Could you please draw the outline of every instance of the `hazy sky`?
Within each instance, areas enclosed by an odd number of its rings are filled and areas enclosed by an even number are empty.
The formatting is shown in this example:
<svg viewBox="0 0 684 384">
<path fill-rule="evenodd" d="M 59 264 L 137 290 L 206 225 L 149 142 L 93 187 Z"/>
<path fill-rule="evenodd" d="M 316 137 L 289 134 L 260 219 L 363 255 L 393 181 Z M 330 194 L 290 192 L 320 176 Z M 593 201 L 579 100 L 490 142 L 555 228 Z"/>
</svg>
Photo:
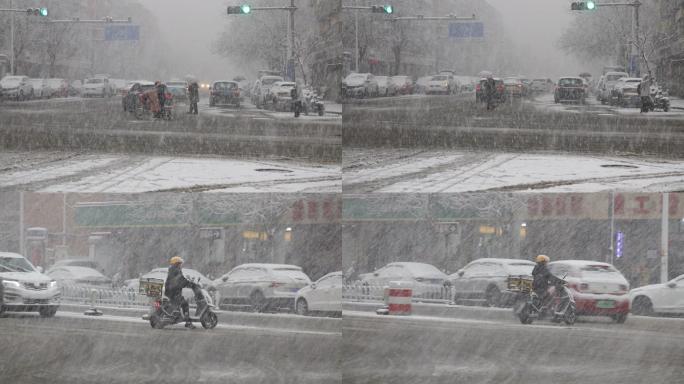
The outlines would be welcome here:
<svg viewBox="0 0 684 384">
<path fill-rule="evenodd" d="M 211 45 L 230 18 L 225 12 L 225 7 L 230 4 L 237 4 L 241 1 L 219 0 L 139 0 L 159 16 L 162 30 L 171 49 L 174 59 L 178 64 L 180 76 L 190 73 L 211 79 L 230 78 L 242 70 L 238 68 L 231 68 L 230 61 L 211 54 L 210 49 Z M 530 58 L 529 68 L 520 68 L 521 74 L 532 76 L 545 76 L 556 77 L 566 74 L 576 74 L 582 67 L 573 60 L 563 55 L 555 46 L 555 42 L 572 19 L 573 15 L 569 10 L 569 0 L 486 0 L 500 11 L 510 35 L 519 49 Z"/>
</svg>

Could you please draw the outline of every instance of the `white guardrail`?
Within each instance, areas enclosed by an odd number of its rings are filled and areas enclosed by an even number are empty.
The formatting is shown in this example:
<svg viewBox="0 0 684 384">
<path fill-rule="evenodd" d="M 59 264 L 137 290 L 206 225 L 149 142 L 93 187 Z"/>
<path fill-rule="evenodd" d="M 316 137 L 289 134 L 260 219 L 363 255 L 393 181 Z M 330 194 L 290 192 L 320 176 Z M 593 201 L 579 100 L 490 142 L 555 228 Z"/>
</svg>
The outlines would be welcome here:
<svg viewBox="0 0 684 384">
<path fill-rule="evenodd" d="M 104 288 L 90 287 L 75 285 L 61 285 L 61 301 L 65 303 L 70 303 L 90 305 L 94 294 L 95 304 L 99 306 L 107 306 L 127 308 L 140 307 L 147 307 L 150 305 L 149 298 L 144 295 L 140 295 L 135 289 L 125 288 Z"/>
<path fill-rule="evenodd" d="M 343 284 L 342 293 L 342 300 L 352 302 L 384 302 L 385 288 L 389 285 L 383 285 L 371 284 L 363 282 L 351 282 Z M 448 303 L 452 301 L 452 293 L 450 288 L 442 286 L 416 285 L 409 285 L 405 288 L 413 288 L 412 302 L 442 303 Z"/>
</svg>

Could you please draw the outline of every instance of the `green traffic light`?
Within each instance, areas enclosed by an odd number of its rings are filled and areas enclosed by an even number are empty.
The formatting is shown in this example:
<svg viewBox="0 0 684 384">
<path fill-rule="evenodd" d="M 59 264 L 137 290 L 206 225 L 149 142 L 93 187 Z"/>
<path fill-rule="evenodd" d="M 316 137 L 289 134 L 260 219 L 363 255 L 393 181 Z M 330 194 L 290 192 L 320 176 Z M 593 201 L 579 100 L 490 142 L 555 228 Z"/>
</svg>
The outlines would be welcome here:
<svg viewBox="0 0 684 384">
<path fill-rule="evenodd" d="M 46 8 L 40 8 L 40 15 L 44 17 L 47 17 L 48 15 L 48 9 Z"/>
<path fill-rule="evenodd" d="M 391 14 L 393 13 L 393 9 L 392 5 L 385 5 L 383 6 L 385 13 L 389 14 Z"/>
<path fill-rule="evenodd" d="M 589 10 L 594 10 L 596 6 L 595 2 L 593 1 L 587 1 L 586 4 L 586 9 Z"/>
<path fill-rule="evenodd" d="M 250 13 L 251 9 L 251 7 L 249 5 L 245 4 L 243 5 L 241 5 L 240 8 L 242 12 L 242 13 L 246 14 Z"/>
</svg>

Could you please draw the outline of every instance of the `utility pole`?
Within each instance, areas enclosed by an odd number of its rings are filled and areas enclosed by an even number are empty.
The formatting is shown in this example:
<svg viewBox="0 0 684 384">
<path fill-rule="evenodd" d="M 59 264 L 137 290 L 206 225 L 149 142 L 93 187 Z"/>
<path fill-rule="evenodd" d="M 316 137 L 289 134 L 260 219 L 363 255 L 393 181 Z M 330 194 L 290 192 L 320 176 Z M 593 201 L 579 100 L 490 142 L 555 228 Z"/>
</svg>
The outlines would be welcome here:
<svg viewBox="0 0 684 384">
<path fill-rule="evenodd" d="M 10 73 L 15 76 L 15 52 L 14 48 L 15 24 L 14 12 L 12 11 L 10 21 Z M 13 5 L 11 0 L 9 0 L 9 8 L 11 9 Z"/>
<path fill-rule="evenodd" d="M 669 193 L 663 193 L 662 200 L 661 236 L 661 250 L 660 273 L 660 282 L 664 284 L 668 281 L 668 264 L 669 232 Z"/>
<path fill-rule="evenodd" d="M 4 9 L 0 9 L 0 12 L 11 12 L 10 21 L 10 72 L 13 76 L 15 73 L 15 53 L 14 49 L 15 29 L 15 20 L 14 13 L 20 12 L 29 15 L 47 17 L 48 13 L 48 8 L 35 8 L 13 9 L 13 1 L 9 0 L 9 8 Z"/>
<path fill-rule="evenodd" d="M 630 75 L 635 77 L 639 74 L 639 70 L 637 62 L 637 58 L 639 55 L 639 9 L 642 4 L 639 0 L 634 0 L 630 2 L 619 2 L 601 3 L 590 1 L 586 3 L 591 3 L 591 8 L 584 8 L 578 7 L 578 3 L 571 3 L 571 10 L 577 10 L 582 11 L 589 10 L 593 10 L 599 7 L 629 6 L 633 8 L 632 33 L 632 37 L 631 50 L 629 62 Z M 642 55 L 644 60 L 646 60 L 645 55 Z"/>
<path fill-rule="evenodd" d="M 359 53 L 358 27 L 359 21 L 358 17 L 359 13 L 359 10 L 369 10 L 373 13 L 380 13 L 391 14 L 394 12 L 394 8 L 390 5 L 358 6 L 358 0 L 355 1 L 353 6 L 342 6 L 341 9 L 346 10 L 355 10 L 355 71 L 359 72 Z"/>
<path fill-rule="evenodd" d="M 294 17 L 296 9 L 295 0 L 290 0 L 290 5 L 281 7 L 252 7 L 245 4 L 238 6 L 227 6 L 227 14 L 248 14 L 252 11 L 272 11 L 281 10 L 289 11 L 289 18 L 287 35 L 286 72 L 290 72 L 291 81 L 295 81 L 295 54 L 294 50 L 295 44 L 295 31 L 294 33 L 295 23 Z"/>
</svg>

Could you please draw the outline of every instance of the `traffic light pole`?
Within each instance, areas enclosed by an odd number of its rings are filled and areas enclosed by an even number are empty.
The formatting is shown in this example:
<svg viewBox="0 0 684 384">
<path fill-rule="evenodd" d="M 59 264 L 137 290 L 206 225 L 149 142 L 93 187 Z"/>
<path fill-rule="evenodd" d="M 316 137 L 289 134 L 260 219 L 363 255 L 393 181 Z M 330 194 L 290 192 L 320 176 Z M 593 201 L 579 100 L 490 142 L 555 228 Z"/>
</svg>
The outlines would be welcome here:
<svg viewBox="0 0 684 384">
<path fill-rule="evenodd" d="M 283 11 L 281 10 L 289 11 L 288 35 L 287 42 L 288 45 L 287 50 L 288 57 L 287 62 L 287 67 L 292 70 L 291 77 L 292 75 L 292 81 L 295 81 L 295 69 L 294 60 L 295 56 L 294 49 L 295 44 L 294 31 L 295 23 L 294 16 L 297 9 L 295 5 L 295 0 L 290 0 L 290 5 L 283 7 L 249 7 L 245 13 L 253 11 L 277 11 L 275 10 Z M 229 14 L 231 13 L 230 10 L 231 7 L 229 7 Z"/>
<path fill-rule="evenodd" d="M 355 10 L 355 71 L 358 72 L 359 70 L 359 52 L 358 27 L 359 19 L 358 21 L 359 10 L 370 10 L 372 11 L 379 6 L 360 6 L 356 5 L 352 6 L 346 6 L 342 5 L 341 9 L 346 10 Z M 355 0 L 356 4 L 359 0 Z"/>
<path fill-rule="evenodd" d="M 471 16 L 467 17 L 458 17 L 454 15 L 444 16 L 425 16 L 421 15 L 400 17 L 394 17 L 385 20 L 387 21 L 401 21 L 410 20 L 441 21 L 462 20 L 467 21 L 476 20 L 475 13 Z"/>
<path fill-rule="evenodd" d="M 631 46 L 631 59 L 639 55 L 639 49 L 638 45 L 639 39 L 639 9 L 642 4 L 639 0 L 635 0 L 631 2 L 623 2 L 601 3 L 595 3 L 595 7 L 627 6 L 633 7 L 632 39 L 633 39 Z M 630 74 L 635 77 L 639 71 L 635 68 Z M 647 69 L 649 64 L 646 61 Z M 643 56 L 644 60 L 646 60 L 645 55 Z M 636 67 L 636 61 L 634 66 Z"/>
</svg>

